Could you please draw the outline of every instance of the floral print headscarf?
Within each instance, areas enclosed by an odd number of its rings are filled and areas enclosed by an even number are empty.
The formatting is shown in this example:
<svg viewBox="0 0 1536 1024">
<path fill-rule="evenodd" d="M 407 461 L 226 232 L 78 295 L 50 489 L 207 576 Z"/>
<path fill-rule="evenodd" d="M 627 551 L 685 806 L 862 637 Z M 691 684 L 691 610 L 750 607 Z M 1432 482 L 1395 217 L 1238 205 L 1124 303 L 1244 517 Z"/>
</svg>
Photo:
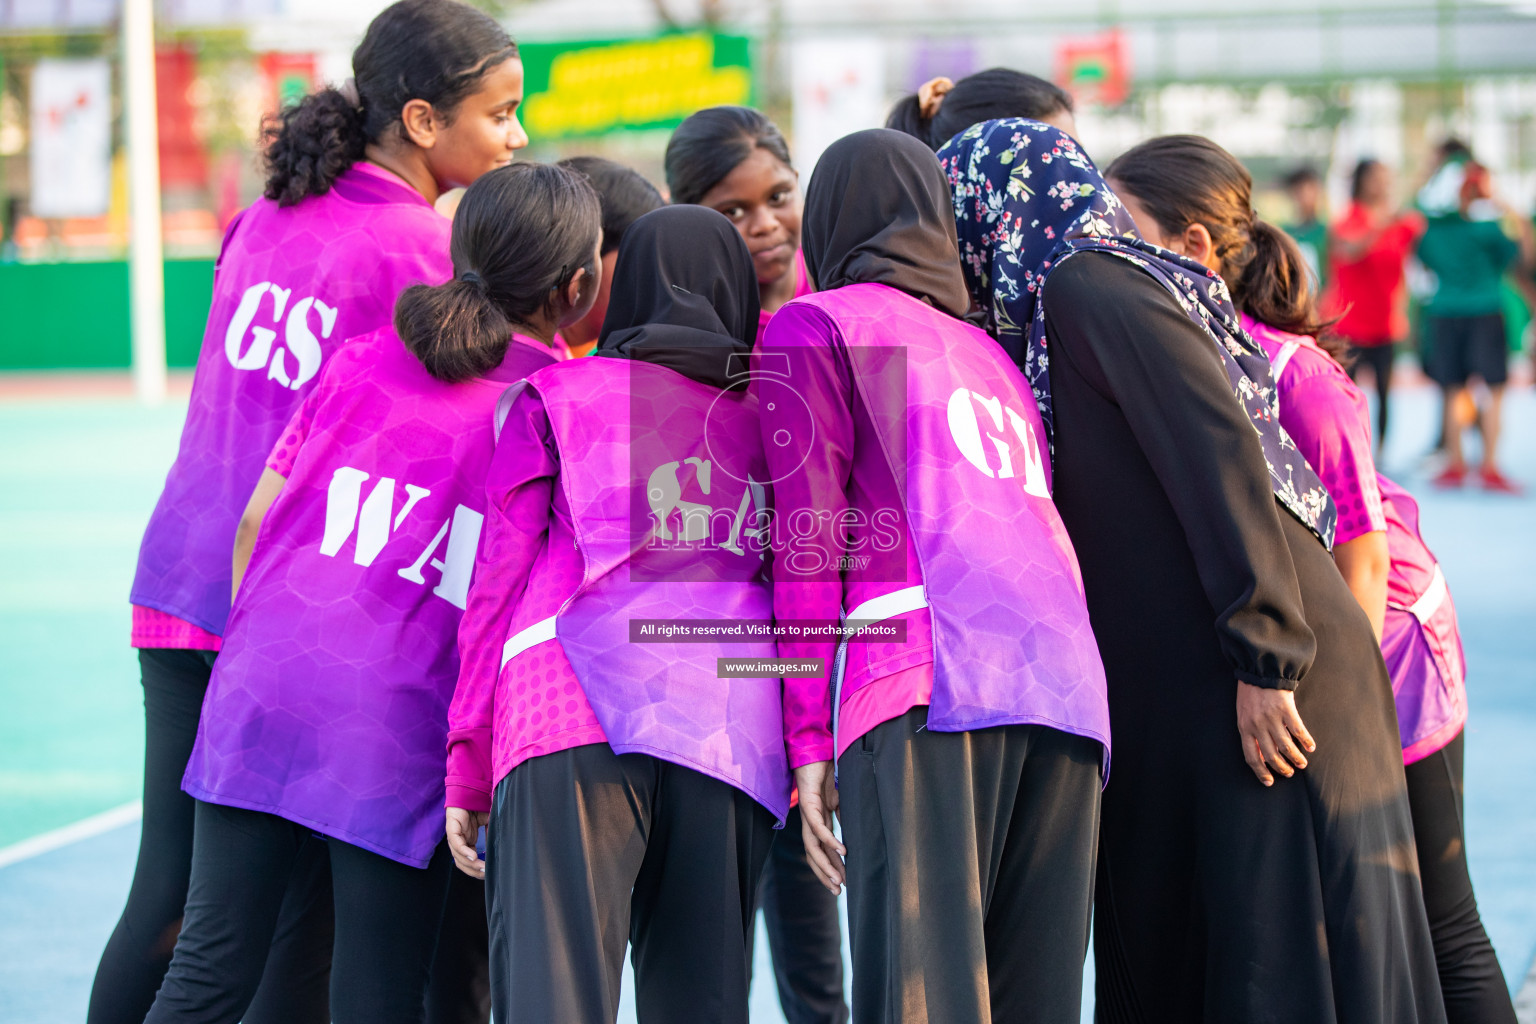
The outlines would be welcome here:
<svg viewBox="0 0 1536 1024">
<path fill-rule="evenodd" d="M 1187 314 L 1210 336 L 1220 354 L 1235 395 L 1247 413 L 1260 440 L 1278 500 L 1331 550 L 1337 510 L 1323 485 L 1279 423 L 1277 391 L 1267 356 L 1242 328 L 1222 277 L 1195 261 L 1141 240 L 1128 213 L 1092 162 L 1069 135 L 1044 123 L 1020 118 L 980 122 L 948 141 L 938 153 L 951 187 L 964 274 L 972 297 L 985 312 L 987 329 L 1022 369 L 1039 404 L 1044 427 L 1054 452 L 1054 428 L 1049 381 L 1050 366 L 1041 296 L 1051 271 L 1076 252 L 1106 251 L 1129 261 L 1163 283 Z"/>
</svg>

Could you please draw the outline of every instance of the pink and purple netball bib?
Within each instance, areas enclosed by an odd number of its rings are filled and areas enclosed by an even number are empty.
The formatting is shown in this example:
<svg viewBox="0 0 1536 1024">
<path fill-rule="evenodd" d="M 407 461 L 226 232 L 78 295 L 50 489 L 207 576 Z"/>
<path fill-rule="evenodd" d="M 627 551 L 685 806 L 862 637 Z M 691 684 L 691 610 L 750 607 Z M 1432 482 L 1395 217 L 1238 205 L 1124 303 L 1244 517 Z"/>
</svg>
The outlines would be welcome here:
<svg viewBox="0 0 1536 1024">
<path fill-rule="evenodd" d="M 897 479 L 922 578 L 890 582 L 889 593 L 860 601 L 870 612 L 848 609 L 849 618 L 876 620 L 916 607 L 928 607 L 932 628 L 935 673 L 927 726 L 940 731 L 965 731 L 1007 724 L 1033 723 L 1092 738 L 1103 744 L 1107 777 L 1110 738 L 1105 676 L 1090 625 L 1077 560 L 1050 496 L 1051 472 L 1036 404 L 1018 371 L 988 335 L 899 291 L 880 284 L 860 284 L 817 293 L 793 301 L 821 310 L 830 322 L 826 337 L 798 338 L 768 333 L 765 358 L 783 350 L 792 364 L 787 380 L 758 382 L 765 433 L 793 443 L 819 443 L 815 423 L 849 416 L 847 409 L 807 409 L 793 387 L 794 360 L 830 359 L 833 373 L 846 378 L 871 417 L 880 450 Z M 776 529 L 818 510 L 775 508 Z M 858 507 L 863 496 L 850 493 L 849 502 L 862 518 L 878 520 L 881 510 Z M 775 565 L 775 581 L 791 578 L 793 562 L 782 557 Z"/>
<path fill-rule="evenodd" d="M 485 379 L 449 385 L 433 380 L 389 328 L 350 342 L 332 360 L 305 406 L 307 435 L 283 442 L 298 445 L 290 476 L 264 521 L 224 636 L 182 788 L 198 799 L 273 813 L 404 863 L 423 867 L 442 836 L 447 709 L 459 674 L 456 638 L 484 518 L 484 482 L 494 445 L 494 407 L 506 385 L 554 361 L 548 349 L 515 339 L 501 367 Z"/>
<path fill-rule="evenodd" d="M 771 636 L 726 642 L 658 642 L 644 627 L 692 620 L 769 626 L 773 615 L 765 539 L 760 530 L 769 499 L 754 399 L 742 392 L 719 392 L 663 367 L 639 361 L 596 356 L 533 374 L 527 384 L 543 401 L 560 453 L 560 484 L 568 500 L 585 569 L 581 586 L 556 616 L 554 630 L 614 751 L 647 753 L 697 770 L 741 789 L 783 820 L 789 805 L 790 784 L 783 735 L 779 679 L 720 677 L 720 657 L 767 659 L 776 653 Z"/>
<path fill-rule="evenodd" d="M 1465 685 L 1465 666 L 1455 607 L 1441 569 L 1419 532 L 1419 506 L 1408 492 L 1377 472 L 1373 461 L 1369 411 L 1364 397 L 1342 368 L 1309 337 L 1284 332 L 1244 315 L 1243 325 L 1271 359 L 1278 390 L 1281 423 L 1329 491 L 1340 510 L 1340 544 L 1374 531 L 1385 531 L 1390 558 L 1387 605 L 1381 648 L 1392 681 L 1405 764 L 1412 763 L 1444 747 L 1464 728 L 1468 712 Z"/>
<path fill-rule="evenodd" d="M 222 635 L 230 604 L 231 555 L 236 525 L 278 434 L 315 382 L 321 366 L 344 340 L 389 325 L 397 295 L 408 285 L 443 281 L 451 271 L 448 249 L 450 224 L 401 179 L 361 161 L 344 173 L 328 192 L 284 209 L 263 198 L 243 213 L 228 233 L 216 272 L 213 299 L 178 455 L 145 533 L 130 601 L 168 614 Z"/>
</svg>

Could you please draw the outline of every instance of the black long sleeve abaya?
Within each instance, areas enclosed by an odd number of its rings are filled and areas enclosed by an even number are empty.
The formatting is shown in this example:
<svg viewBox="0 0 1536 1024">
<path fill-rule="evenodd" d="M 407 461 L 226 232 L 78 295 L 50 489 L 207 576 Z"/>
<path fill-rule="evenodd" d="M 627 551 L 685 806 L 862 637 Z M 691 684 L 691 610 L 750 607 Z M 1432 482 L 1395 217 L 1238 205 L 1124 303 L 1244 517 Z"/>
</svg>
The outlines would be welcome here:
<svg viewBox="0 0 1536 1024">
<path fill-rule="evenodd" d="M 1213 344 L 1154 279 L 1113 254 L 1076 254 L 1052 272 L 1044 297 L 1056 428 L 1055 497 L 1082 567 L 1091 617 L 1108 677 L 1115 760 L 1103 807 L 1095 928 L 1099 1022 L 1394 1024 L 1445 1021 L 1422 900 L 1390 684 L 1369 624 L 1319 541 L 1275 501 L 1255 430 L 1235 400 Z M 1234 707 L 1238 681 L 1294 689 L 1300 714 L 1318 744 L 1306 769 L 1265 789 L 1243 761 Z"/>
</svg>

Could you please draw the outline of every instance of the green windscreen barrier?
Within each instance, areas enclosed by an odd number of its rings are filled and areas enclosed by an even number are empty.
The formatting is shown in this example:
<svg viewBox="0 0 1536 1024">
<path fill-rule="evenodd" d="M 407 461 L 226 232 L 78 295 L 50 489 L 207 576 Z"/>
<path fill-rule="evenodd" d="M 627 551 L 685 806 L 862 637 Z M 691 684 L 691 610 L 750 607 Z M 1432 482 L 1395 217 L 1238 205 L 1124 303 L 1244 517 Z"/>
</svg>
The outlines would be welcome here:
<svg viewBox="0 0 1536 1024">
<path fill-rule="evenodd" d="M 0 370 L 126 369 L 132 362 L 128 297 L 128 268 L 126 262 L 76 262 L 37 264 L 0 264 Z M 165 270 L 167 355 L 169 366 L 187 368 L 195 365 L 211 301 L 214 262 L 210 259 L 166 261 Z"/>
</svg>

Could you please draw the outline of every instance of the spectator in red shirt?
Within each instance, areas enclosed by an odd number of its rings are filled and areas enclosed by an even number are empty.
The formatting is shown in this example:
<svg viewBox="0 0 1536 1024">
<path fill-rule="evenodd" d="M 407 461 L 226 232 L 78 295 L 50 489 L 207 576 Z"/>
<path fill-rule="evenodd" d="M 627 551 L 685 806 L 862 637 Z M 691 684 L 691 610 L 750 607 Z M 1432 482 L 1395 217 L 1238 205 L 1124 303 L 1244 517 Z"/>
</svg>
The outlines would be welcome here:
<svg viewBox="0 0 1536 1024">
<path fill-rule="evenodd" d="M 1352 378 L 1363 364 L 1373 369 L 1378 397 L 1378 421 L 1376 435 L 1378 448 L 1384 444 L 1388 423 L 1389 393 L 1395 344 L 1407 336 L 1405 261 L 1424 229 L 1423 218 L 1415 212 L 1400 213 L 1394 210 L 1394 177 L 1390 167 L 1370 158 L 1359 161 L 1352 176 L 1351 202 L 1343 217 L 1333 225 L 1329 243 L 1330 283 L 1323 305 L 1329 314 L 1338 318 L 1333 331 L 1351 345 Z"/>
</svg>

